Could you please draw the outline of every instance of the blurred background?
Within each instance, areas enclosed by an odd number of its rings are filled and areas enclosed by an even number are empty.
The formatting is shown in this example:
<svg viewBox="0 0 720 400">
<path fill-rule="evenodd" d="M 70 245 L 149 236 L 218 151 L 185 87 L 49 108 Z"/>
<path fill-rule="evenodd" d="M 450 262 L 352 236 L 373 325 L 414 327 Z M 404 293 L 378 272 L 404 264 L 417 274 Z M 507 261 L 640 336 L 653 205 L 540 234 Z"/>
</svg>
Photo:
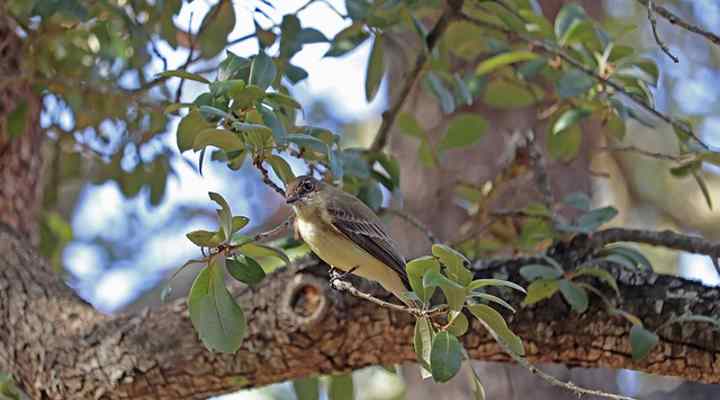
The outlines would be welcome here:
<svg viewBox="0 0 720 400">
<path fill-rule="evenodd" d="M 159 194 L 147 187 L 134 193 L 117 180 L 103 179 L 103 164 L 80 159 L 62 166 L 87 171 L 70 180 L 65 180 L 56 193 L 57 206 L 44 217 L 42 249 L 68 276 L 69 281 L 82 297 L 104 312 L 115 313 L 159 303 L 159 286 L 185 261 L 198 255 L 198 249 L 185 238 L 186 231 L 215 228 L 214 208 L 207 196 L 208 191 L 221 192 L 230 203 L 235 214 L 250 216 L 252 230 L 261 230 L 278 223 L 289 213 L 276 193 L 269 191 L 249 164 L 234 172 L 221 163 L 206 162 L 202 175 L 198 174 L 198 155 L 179 154 L 174 140 L 179 118 L 173 117 L 141 146 L 125 148 L 120 157 L 107 157 L 124 138 L 124 127 L 109 121 L 84 142 L 88 149 L 129 172 L 140 161 L 166 156 L 171 173 Z M 661 73 L 655 97 L 659 110 L 689 118 L 709 145 L 720 149 L 720 48 L 661 20 L 658 24 L 659 34 L 679 60 L 677 64 L 660 52 L 650 30 L 646 9 L 633 0 L 602 0 L 602 12 L 608 24 L 627 28 L 621 43 L 640 47 L 659 62 Z M 699 234 L 720 241 L 719 213 L 709 209 L 695 181 L 672 178 L 664 161 L 628 152 L 614 153 L 598 151 L 591 161 L 593 198 L 598 205 L 612 204 L 620 210 L 620 217 L 612 223 L 629 227 L 666 228 Z M 387 106 L 387 81 L 382 84 L 376 100 L 367 104 L 364 93 L 365 71 L 371 43 L 366 43 L 338 58 L 323 58 L 329 43 L 307 44 L 291 61 L 308 72 L 308 78 L 296 84 L 286 81 L 293 96 L 303 104 L 302 119 L 312 125 L 325 127 L 342 136 L 343 147 L 367 146 L 379 126 L 381 113 Z M 579 384 L 605 381 L 607 389 L 644 398 L 677 398 L 690 392 L 673 392 L 683 382 L 626 371 L 567 370 L 559 367 L 549 368 Z M 254 20 L 266 29 L 279 24 L 284 14 L 295 13 L 306 1 L 288 0 L 273 2 L 272 8 L 260 1 L 234 1 L 236 21 L 228 40 L 237 42 L 227 49 L 243 57 L 258 53 L 258 44 L 256 39 L 240 40 L 255 32 Z M 378 366 L 352 374 L 356 399 L 421 398 L 419 385 L 432 385 L 412 378 L 413 368 L 405 365 L 400 374 Z M 659 272 L 699 279 L 709 285 L 718 285 L 720 279 L 708 258 L 648 248 L 646 252 Z M 480 362 L 477 369 L 494 398 L 521 398 L 539 383 L 531 378 L 514 378 L 526 372 Z M 314 27 L 330 38 L 351 23 L 337 14 L 348 14 L 343 0 L 316 1 L 297 14 L 303 26 Z M 625 144 L 638 146 L 652 152 L 671 153 L 678 147 L 670 127 L 629 122 Z M 720 25 L 720 2 L 716 0 L 661 1 L 663 6 L 708 30 L 717 32 Z M 152 59 L 144 68 L 145 77 L 182 66 L 189 54 L 160 40 L 156 49 L 145 49 Z M 44 128 L 71 130 L 78 122 L 65 103 L 56 98 L 46 97 L 41 122 Z M 197 0 L 184 4 L 173 23 L 195 31 L 215 1 Z M 221 397 L 225 399 L 291 399 L 295 396 L 291 382 Z M 720 181 L 717 168 L 707 167 L 703 172 L 714 199 L 720 192 Z M 191 81 L 186 81 L 181 101 L 191 102 L 201 90 Z M 192 270 L 178 276 L 175 293 L 184 294 L 193 274 Z M 141 84 L 137 75 L 122 75 L 117 84 L 131 89 Z M 690 384 L 702 399 L 715 389 Z M 221 54 L 195 69 L 211 68 L 223 58 Z M 288 158 L 297 175 L 306 167 Z M 555 395 L 570 398 L 569 392 Z"/>
</svg>

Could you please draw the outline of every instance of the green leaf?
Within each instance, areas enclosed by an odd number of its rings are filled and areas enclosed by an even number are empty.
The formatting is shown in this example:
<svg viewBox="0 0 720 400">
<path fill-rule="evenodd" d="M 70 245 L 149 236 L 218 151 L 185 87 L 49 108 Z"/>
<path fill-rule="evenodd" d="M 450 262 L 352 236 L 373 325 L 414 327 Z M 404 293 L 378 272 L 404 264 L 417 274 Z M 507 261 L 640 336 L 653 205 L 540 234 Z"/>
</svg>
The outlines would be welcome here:
<svg viewBox="0 0 720 400">
<path fill-rule="evenodd" d="M 193 148 L 193 144 L 198 134 L 202 131 L 214 125 L 207 122 L 198 111 L 193 110 L 180 121 L 177 130 L 177 144 L 178 148 L 181 153 L 185 151 Z"/>
<path fill-rule="evenodd" d="M 222 232 L 214 232 L 203 230 L 197 230 L 186 234 L 186 237 L 193 243 L 198 246 L 205 247 L 215 247 L 219 245 L 223 242 L 225 237 Z"/>
<path fill-rule="evenodd" d="M 647 357 L 652 349 L 659 341 L 658 335 L 646 329 L 641 325 L 636 324 L 632 327 L 629 335 L 632 352 L 632 357 L 634 361 L 639 361 Z"/>
<path fill-rule="evenodd" d="M 272 133 L 274 139 L 276 144 L 284 144 L 286 140 L 287 130 L 284 125 L 282 121 L 273 110 L 271 110 L 263 106 L 256 107 L 262 118 L 264 123 L 271 129 Z"/>
<path fill-rule="evenodd" d="M 473 280 L 473 273 L 466 268 L 471 264 L 464 255 L 450 247 L 442 244 L 432 244 L 432 254 L 440 260 L 440 262 L 448 268 L 448 276 L 462 287 L 466 286 Z"/>
<path fill-rule="evenodd" d="M 619 286 L 618 288 L 617 282 L 613 275 L 606 270 L 599 267 L 580 267 L 575 272 L 575 276 L 592 276 L 604 282 L 614 289 L 617 295 L 620 296 Z"/>
<path fill-rule="evenodd" d="M 575 69 L 571 69 L 564 74 L 556 83 L 556 88 L 558 95 L 561 99 L 565 99 L 573 97 L 577 97 L 585 93 L 594 86 L 595 82 L 590 76 L 579 70 Z"/>
<path fill-rule="evenodd" d="M 501 54 L 489 58 L 480 63 L 476 68 L 475 72 L 479 75 L 483 75 L 493 71 L 501 67 L 515 63 L 537 59 L 539 56 L 535 53 L 528 51 L 519 50 Z"/>
<path fill-rule="evenodd" d="M 277 248 L 267 245 L 256 243 L 248 243 L 239 247 L 238 251 L 243 254 L 254 258 L 271 257 L 277 258 L 281 260 L 287 264 L 290 264 L 290 261 L 286 254 L 281 250 Z"/>
<path fill-rule="evenodd" d="M 547 144 L 550 157 L 554 160 L 558 160 L 564 162 L 569 162 L 576 158 L 579 152 L 582 141 L 582 131 L 578 125 L 574 125 L 555 134 L 551 134 L 547 135 L 548 144 Z"/>
<path fill-rule="evenodd" d="M 522 340 L 510 330 L 501 314 L 491 307 L 483 304 L 473 304 L 468 306 L 468 308 L 475 317 L 489 330 L 493 332 L 501 340 L 505 343 L 512 352 L 520 356 L 524 356 L 525 352 Z"/>
<path fill-rule="evenodd" d="M 273 170 L 276 174 L 286 185 L 295 179 L 295 175 L 294 175 L 290 166 L 285 159 L 277 155 L 272 154 L 269 158 L 265 159 L 271 166 Z"/>
<path fill-rule="evenodd" d="M 292 84 L 297 84 L 298 82 L 307 78 L 308 74 L 306 70 L 302 68 L 292 64 L 288 64 L 285 69 L 285 75 Z"/>
<path fill-rule="evenodd" d="M 383 41 L 383 36 L 380 34 L 376 34 L 373 45 L 368 59 L 366 71 L 365 88 L 366 101 L 371 102 L 377 93 L 383 78 L 385 67 Z"/>
<path fill-rule="evenodd" d="M 232 92 L 233 104 L 233 109 L 246 109 L 252 106 L 266 95 L 263 89 L 255 85 L 247 85 L 241 89 Z"/>
<path fill-rule="evenodd" d="M 236 257 L 234 258 L 228 258 L 226 261 L 228 272 L 233 278 L 248 285 L 255 285 L 261 282 L 266 275 L 263 269 L 257 261 L 250 257 L 244 256 L 240 256 L 240 258 Z"/>
<path fill-rule="evenodd" d="M 225 238 L 230 238 L 232 234 L 232 215 L 231 210 L 229 205 L 226 201 L 220 194 L 213 192 L 209 192 L 210 199 L 220 205 L 221 209 L 217 211 L 218 217 L 218 221 L 221 227 L 224 234 Z"/>
<path fill-rule="evenodd" d="M 343 375 L 334 375 L 330 377 L 328 392 L 328 400 L 350 400 L 354 399 L 354 385 L 352 375 L 350 373 Z"/>
<path fill-rule="evenodd" d="M 203 20 L 201 26 L 202 33 L 197 40 L 201 51 L 204 58 L 211 58 L 216 56 L 226 47 L 227 41 L 227 37 L 234 28 L 236 23 L 235 13 L 232 1 L 228 0 L 222 0 L 208 11 Z"/>
<path fill-rule="evenodd" d="M 452 93 L 445 85 L 440 77 L 435 72 L 427 72 L 425 75 L 425 81 L 433 94 L 434 94 L 439 101 L 442 111 L 447 114 L 453 112 L 455 109 L 455 100 Z"/>
<path fill-rule="evenodd" d="M 649 260 L 641 253 L 637 250 L 633 248 L 625 246 L 616 245 L 612 246 L 609 246 L 601 250 L 598 254 L 599 256 L 615 254 L 626 258 L 632 262 L 634 266 L 642 266 L 648 270 L 652 271 L 652 266 Z"/>
<path fill-rule="evenodd" d="M 505 280 L 497 279 L 477 279 L 472 281 L 468 287 L 468 289 L 472 290 L 488 286 L 504 287 L 508 287 L 514 289 L 523 293 L 526 293 L 525 289 L 519 285 L 513 282 Z"/>
<path fill-rule="evenodd" d="M 420 366 L 426 371 L 430 369 L 430 356 L 432 341 L 432 337 L 433 333 L 429 318 L 425 317 L 421 317 L 416 320 L 414 331 L 414 349 Z"/>
<path fill-rule="evenodd" d="M 254 85 L 265 91 L 275 79 L 277 73 L 277 69 L 272 59 L 268 55 L 263 52 L 261 52 L 252 59 L 250 73 L 249 84 Z"/>
<path fill-rule="evenodd" d="M 318 377 L 311 377 L 309 378 L 305 378 L 297 379 L 292 382 L 294 391 L 296 396 L 297 400 L 319 400 L 320 398 L 319 381 Z"/>
<path fill-rule="evenodd" d="M 567 3 L 559 12 L 555 20 L 555 34 L 558 41 L 562 41 L 565 37 L 568 31 L 576 24 L 588 19 L 587 15 L 582 7 L 575 3 Z"/>
<path fill-rule="evenodd" d="M 324 57 L 337 57 L 342 56 L 358 47 L 362 43 L 369 37 L 369 34 L 363 30 L 364 24 L 356 23 L 340 31 L 332 40 L 330 49 L 325 53 Z"/>
<path fill-rule="evenodd" d="M 405 268 L 407 273 L 411 288 L 425 304 L 430 298 L 431 298 L 435 291 L 435 286 L 424 288 L 423 282 L 423 278 L 428 271 L 433 271 L 439 274 L 440 272 L 440 265 L 435 257 L 425 256 L 413 260 L 407 263 Z"/>
<path fill-rule="evenodd" d="M 428 288 L 433 287 L 440 287 L 444 294 L 448 303 L 448 307 L 452 310 L 459 311 L 465 302 L 466 290 L 463 286 L 449 279 L 440 273 L 439 273 L 431 269 L 426 271 L 422 282 L 424 287 Z"/>
<path fill-rule="evenodd" d="M 430 357 L 430 365 L 433 378 L 436 382 L 446 382 L 456 375 L 460 368 L 462 359 L 462 346 L 456 337 L 446 332 L 440 332 L 433 337 Z"/>
<path fill-rule="evenodd" d="M 223 81 L 236 79 L 240 79 L 247 82 L 249 77 L 250 67 L 251 61 L 244 57 L 238 56 L 230 51 L 227 51 L 226 58 L 219 64 L 217 81 Z"/>
<path fill-rule="evenodd" d="M 559 280 L 559 287 L 563 296 L 570 305 L 574 311 L 580 314 L 584 313 L 587 310 L 589 302 L 587 292 L 582 288 L 570 281 L 565 279 Z"/>
<path fill-rule="evenodd" d="M 191 320 L 201 340 L 208 349 L 228 353 L 233 353 L 239 348 L 247 330 L 246 321 L 242 310 L 237 304 L 225 287 L 223 270 L 224 258 L 218 257 L 199 273 L 192 286 L 188 299 L 188 307 Z"/>
<path fill-rule="evenodd" d="M 447 331 L 454 336 L 459 337 L 465 334 L 468 330 L 469 326 L 469 322 L 467 318 L 462 311 L 450 311 L 448 315 L 450 321 L 447 328 Z"/>
<path fill-rule="evenodd" d="M 487 293 L 478 292 L 472 291 L 470 297 L 483 299 L 489 302 L 495 303 L 500 305 L 514 313 L 517 311 L 510 304 L 501 298 Z"/>
<path fill-rule="evenodd" d="M 573 225 L 564 225 L 558 224 L 557 229 L 562 231 L 571 232 L 575 232 L 590 233 L 598 229 L 599 227 L 613 219 L 619 212 L 613 207 L 604 207 L 602 208 L 594 209 L 580 216 Z"/>
<path fill-rule="evenodd" d="M 158 76 L 163 77 L 177 77 L 207 84 L 210 84 L 210 81 L 202 76 L 197 74 L 191 73 L 187 71 L 183 70 L 173 70 L 169 71 L 165 71 L 158 74 Z"/>
<path fill-rule="evenodd" d="M 535 85 L 529 84 L 523 84 L 520 82 L 508 82 L 504 80 L 496 79 L 489 82 L 483 94 L 483 102 L 491 107 L 499 109 L 511 109 L 527 107 L 537 103 L 543 99 L 544 95 L 544 91 Z"/>
<path fill-rule="evenodd" d="M 477 143 L 485 134 L 489 126 L 488 122 L 481 115 L 466 113 L 462 113 L 454 116 L 449 123 L 446 135 L 445 135 L 438 146 L 442 150 L 465 147 Z"/>
<path fill-rule="evenodd" d="M 591 111 L 587 109 L 578 108 L 574 108 L 566 111 L 556 120 L 553 126 L 552 130 L 552 134 L 556 134 L 576 124 L 583 119 L 591 115 Z"/>
<path fill-rule="evenodd" d="M 543 279 L 541 280 L 537 280 L 531 283 L 527 288 L 527 295 L 522 303 L 525 306 L 534 304 L 545 299 L 552 297 L 559 289 L 559 281 L 555 279 Z"/>
<path fill-rule="evenodd" d="M 562 272 L 555 268 L 549 267 L 544 265 L 536 264 L 522 266 L 519 271 L 520 275 L 528 281 L 534 281 L 538 279 L 556 279 L 562 277 Z"/>
<path fill-rule="evenodd" d="M 244 227 L 249 223 L 249 218 L 242 216 L 233 216 L 232 219 L 232 233 L 234 233 L 240 230 Z"/>
<path fill-rule="evenodd" d="M 245 144 L 241 138 L 231 131 L 223 129 L 209 128 L 201 131 L 196 137 L 193 143 L 193 149 L 196 151 L 200 150 L 208 146 L 214 146 L 227 151 L 237 150 L 241 150 L 245 148 Z"/>
<path fill-rule="evenodd" d="M 299 103 L 293 98 L 287 95 L 280 93 L 269 93 L 265 96 L 265 100 L 272 102 L 286 108 L 291 109 L 301 109 L 302 107 L 300 103 Z"/>
</svg>

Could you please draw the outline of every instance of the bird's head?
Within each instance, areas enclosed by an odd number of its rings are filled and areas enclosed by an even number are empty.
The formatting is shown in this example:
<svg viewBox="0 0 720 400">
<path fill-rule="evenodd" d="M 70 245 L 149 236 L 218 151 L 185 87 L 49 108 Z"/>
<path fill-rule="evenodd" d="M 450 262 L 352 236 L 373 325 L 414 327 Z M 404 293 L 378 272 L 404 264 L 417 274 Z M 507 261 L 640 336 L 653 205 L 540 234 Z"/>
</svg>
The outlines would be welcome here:
<svg viewBox="0 0 720 400">
<path fill-rule="evenodd" d="M 288 184 L 286 192 L 286 203 L 291 205 L 296 204 L 306 204 L 312 202 L 317 196 L 323 185 L 323 183 L 308 175 L 304 175 L 298 177 Z"/>
</svg>

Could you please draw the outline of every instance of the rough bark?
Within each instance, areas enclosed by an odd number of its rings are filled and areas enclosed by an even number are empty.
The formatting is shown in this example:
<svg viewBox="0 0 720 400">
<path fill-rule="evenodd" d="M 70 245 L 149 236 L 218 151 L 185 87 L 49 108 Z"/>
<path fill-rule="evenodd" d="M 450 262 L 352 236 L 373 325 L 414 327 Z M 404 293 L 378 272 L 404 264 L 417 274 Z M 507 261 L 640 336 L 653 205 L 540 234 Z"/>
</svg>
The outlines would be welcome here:
<svg viewBox="0 0 720 400">
<path fill-rule="evenodd" d="M 40 105 L 39 96 L 33 91 L 23 68 L 23 41 L 16 35 L 14 23 L 5 15 L 4 4 L 0 4 L 0 220 L 32 239 L 34 244 L 37 240 L 37 221 L 42 198 L 40 192 L 42 187 L 40 183 L 42 164 L 40 145 L 43 135 L 39 125 Z M 7 118 L 19 108 L 25 108 L 23 130 L 12 132 Z"/>
<path fill-rule="evenodd" d="M 121 399 L 204 398 L 213 395 L 309 375 L 344 372 L 370 365 L 411 362 L 415 359 L 411 343 L 414 321 L 408 315 L 395 313 L 363 301 L 344 296 L 327 288 L 324 266 L 312 259 L 273 274 L 259 287 L 235 292 L 248 317 L 249 335 L 235 355 L 209 353 L 196 338 L 182 300 L 133 315 L 103 316 L 81 301 L 50 270 L 46 263 L 32 252 L 23 240 L 6 228 L 0 232 L 0 295 L 0 370 L 12 373 L 32 398 L 58 399 L 77 398 Z M 568 306 L 557 296 L 537 307 L 523 309 L 511 319 L 511 326 L 525 340 L 530 360 L 586 367 L 629 368 L 710 383 L 720 383 L 720 335 L 701 324 L 674 325 L 662 331 L 660 344 L 644 362 L 632 362 L 628 340 L 629 324 L 622 319 L 608 316 L 597 300 L 582 317 L 569 312 Z M 619 280 L 625 309 L 636 314 L 652 329 L 670 317 L 689 311 L 710 316 L 717 313 L 720 290 L 674 277 L 611 270 Z M 476 323 L 463 340 L 473 359 L 507 361 L 508 357 Z M 496 262 L 478 270 L 477 275 L 507 274 L 518 282 L 516 262 Z"/>
</svg>

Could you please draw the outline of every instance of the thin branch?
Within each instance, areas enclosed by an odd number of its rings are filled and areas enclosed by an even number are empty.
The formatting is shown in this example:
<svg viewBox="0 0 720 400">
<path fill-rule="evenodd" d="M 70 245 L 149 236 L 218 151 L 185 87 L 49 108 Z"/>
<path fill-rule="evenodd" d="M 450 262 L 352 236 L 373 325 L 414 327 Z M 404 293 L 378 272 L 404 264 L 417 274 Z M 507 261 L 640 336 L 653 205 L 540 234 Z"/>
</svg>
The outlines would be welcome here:
<svg viewBox="0 0 720 400">
<path fill-rule="evenodd" d="M 356 288 L 349 282 L 336 278 L 331 278 L 330 285 L 335 289 L 339 291 L 344 291 L 354 296 L 371 302 L 382 307 L 401 312 L 408 313 L 418 318 L 429 317 L 446 312 L 447 306 L 443 304 L 428 310 L 424 310 L 388 302 L 361 291 Z"/>
<path fill-rule="evenodd" d="M 560 49 L 552 46 L 546 43 L 523 35 L 511 30 L 495 24 L 484 21 L 463 13 L 459 13 L 458 17 L 477 26 L 496 31 L 521 40 L 527 43 L 534 49 L 558 58 L 601 83 L 610 87 L 616 91 L 624 95 L 636 104 L 651 114 L 692 138 L 701 146 L 708 151 L 710 147 L 705 143 L 691 130 L 686 125 L 659 111 L 646 103 L 640 98 L 635 95 L 628 92 L 619 84 L 611 80 L 588 68 L 565 53 Z"/>
<path fill-rule="evenodd" d="M 284 198 L 285 196 L 285 191 L 270 179 L 268 170 L 264 166 L 262 160 L 253 160 L 253 164 L 261 173 L 263 178 L 263 182 Z"/>
<path fill-rule="evenodd" d="M 703 37 L 712 43 L 720 46 L 720 35 L 712 33 L 697 26 L 689 23 L 664 7 L 655 5 L 653 3 L 654 12 L 672 24 L 680 27 L 688 31 Z M 635 0 L 646 7 L 650 7 L 653 2 L 652 0 Z"/>
<path fill-rule="evenodd" d="M 650 23 L 652 32 L 655 40 L 665 54 L 677 64 L 680 60 L 674 55 L 670 51 L 666 45 L 661 39 L 657 31 L 657 21 L 655 15 L 655 4 L 654 0 L 647 0 L 648 19 Z"/>
<path fill-rule="evenodd" d="M 294 215 L 292 215 L 283 222 L 277 226 L 267 231 L 256 234 L 253 238 L 253 241 L 259 241 L 271 236 L 275 234 L 281 230 L 286 228 L 292 224 L 294 219 Z"/>
<path fill-rule="evenodd" d="M 383 119 L 379 130 L 370 147 L 371 152 L 381 151 L 387 143 L 390 131 L 400 110 L 407 99 L 432 51 L 439 40 L 446 30 L 451 20 L 461 11 L 464 0 L 449 0 L 443 13 L 427 36 L 425 42 L 425 48 L 421 50 L 416 59 L 413 67 L 406 78 L 397 98 L 389 109 L 383 113 Z"/>
<path fill-rule="evenodd" d="M 625 152 L 634 153 L 648 157 L 655 158 L 661 160 L 669 161 L 679 163 L 679 162 L 688 161 L 688 157 L 681 155 L 674 155 L 662 153 L 648 151 L 637 147 L 632 145 L 626 146 L 603 146 L 598 148 L 599 151 L 616 152 Z"/>
<path fill-rule="evenodd" d="M 195 43 L 194 36 L 192 33 L 192 22 L 194 14 L 192 12 L 189 17 L 188 28 L 189 53 L 184 64 L 178 69 L 185 70 L 190 64 L 193 58 L 194 52 Z M 175 102 L 180 102 L 185 81 L 185 78 L 181 78 L 178 86 L 176 91 Z M 197 35 L 199 36 L 201 33 L 203 28 L 201 27 Z"/>
<path fill-rule="evenodd" d="M 384 208 L 380 210 L 381 215 L 384 213 L 393 215 L 398 217 L 404 220 L 412 225 L 425 235 L 429 242 L 433 244 L 438 243 L 437 239 L 429 228 L 429 227 L 413 216 L 400 210 L 388 208 Z"/>
</svg>

